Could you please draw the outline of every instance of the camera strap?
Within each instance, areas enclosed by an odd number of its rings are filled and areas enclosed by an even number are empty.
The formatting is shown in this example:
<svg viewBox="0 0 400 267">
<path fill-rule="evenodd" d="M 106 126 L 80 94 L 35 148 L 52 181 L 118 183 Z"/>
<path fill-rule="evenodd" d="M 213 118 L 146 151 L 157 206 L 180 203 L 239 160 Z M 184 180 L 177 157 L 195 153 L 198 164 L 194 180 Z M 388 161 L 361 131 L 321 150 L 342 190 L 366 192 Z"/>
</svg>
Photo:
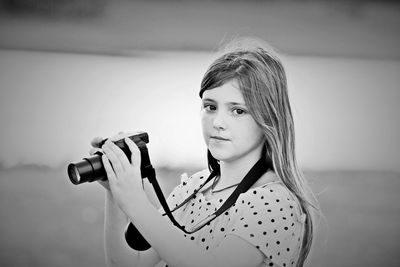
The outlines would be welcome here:
<svg viewBox="0 0 400 267">
<path fill-rule="evenodd" d="M 190 230 L 186 230 L 185 226 L 181 226 L 175 219 L 171 212 L 173 212 L 187 203 L 191 199 L 211 180 L 217 176 L 213 171 L 203 184 L 179 205 L 171 211 L 164 196 L 160 187 L 155 177 L 155 171 L 154 173 L 154 177 L 147 177 L 152 184 L 160 203 L 163 208 L 165 212 L 162 216 L 167 215 L 173 224 L 187 234 L 191 234 L 199 230 L 223 213 L 235 203 L 240 194 L 245 192 L 267 171 L 273 168 L 272 162 L 270 158 L 262 157 L 249 171 L 242 180 L 233 192 L 221 206 L 218 210 L 201 221 Z"/>
<path fill-rule="evenodd" d="M 210 181 L 217 176 L 216 172 L 212 172 L 203 184 L 197 189 L 179 205 L 175 207 L 171 212 L 167 202 L 156 178 L 156 173 L 150 161 L 145 144 L 141 143 L 143 141 L 138 141 L 138 147 L 140 148 L 142 159 L 141 161 L 142 177 L 147 177 L 149 181 L 152 185 L 160 203 L 165 212 L 163 216 L 167 215 L 173 224 L 187 234 L 191 234 L 203 228 L 232 206 L 236 201 L 240 194 L 245 192 L 250 189 L 253 184 L 265 173 L 269 170 L 273 170 L 273 165 L 271 159 L 265 156 L 261 157 L 259 161 L 251 168 L 233 192 L 221 206 L 219 209 L 196 224 L 192 229 L 186 230 L 185 227 L 179 224 L 174 217 L 172 213 L 187 203 Z M 129 223 L 125 233 L 125 238 L 128 244 L 132 249 L 142 251 L 149 249 L 151 246 L 131 222 Z"/>
</svg>

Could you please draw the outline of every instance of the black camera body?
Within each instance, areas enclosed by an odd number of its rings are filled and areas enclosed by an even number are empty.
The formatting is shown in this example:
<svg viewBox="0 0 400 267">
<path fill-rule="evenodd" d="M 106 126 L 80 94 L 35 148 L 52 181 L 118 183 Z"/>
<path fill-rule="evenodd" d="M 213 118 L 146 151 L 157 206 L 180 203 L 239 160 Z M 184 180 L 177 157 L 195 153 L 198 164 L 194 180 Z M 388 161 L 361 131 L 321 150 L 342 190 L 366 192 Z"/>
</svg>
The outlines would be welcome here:
<svg viewBox="0 0 400 267">
<path fill-rule="evenodd" d="M 92 182 L 100 180 L 107 180 L 107 175 L 101 158 L 102 154 L 101 152 L 97 152 L 94 156 L 82 159 L 84 160 L 74 163 L 70 163 L 68 166 L 68 175 L 72 183 L 76 185 L 87 182 Z M 149 143 L 149 138 L 147 132 L 138 132 L 129 137 L 138 147 L 140 151 L 141 155 L 141 166 L 140 166 L 142 178 L 151 177 L 155 175 L 155 171 L 151 164 L 146 144 Z M 131 153 L 129 148 L 123 139 L 119 139 L 121 140 L 113 141 L 125 154 L 130 162 L 131 159 Z M 105 139 L 100 143 L 100 147 L 104 144 L 107 139 Z"/>
</svg>

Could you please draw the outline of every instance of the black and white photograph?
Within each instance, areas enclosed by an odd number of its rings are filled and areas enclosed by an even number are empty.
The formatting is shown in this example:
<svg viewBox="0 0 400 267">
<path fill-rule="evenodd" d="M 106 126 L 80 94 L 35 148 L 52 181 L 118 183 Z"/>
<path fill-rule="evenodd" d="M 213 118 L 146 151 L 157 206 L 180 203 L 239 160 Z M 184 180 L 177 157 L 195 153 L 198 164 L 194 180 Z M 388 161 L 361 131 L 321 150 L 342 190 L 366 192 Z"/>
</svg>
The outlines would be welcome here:
<svg viewBox="0 0 400 267">
<path fill-rule="evenodd" d="M 286 267 L 345 267 L 400 266 L 400 104 L 400 2 L 393 0 L 147 0 L 0 0 L 0 267 L 130 266 L 143 267 Z"/>
</svg>

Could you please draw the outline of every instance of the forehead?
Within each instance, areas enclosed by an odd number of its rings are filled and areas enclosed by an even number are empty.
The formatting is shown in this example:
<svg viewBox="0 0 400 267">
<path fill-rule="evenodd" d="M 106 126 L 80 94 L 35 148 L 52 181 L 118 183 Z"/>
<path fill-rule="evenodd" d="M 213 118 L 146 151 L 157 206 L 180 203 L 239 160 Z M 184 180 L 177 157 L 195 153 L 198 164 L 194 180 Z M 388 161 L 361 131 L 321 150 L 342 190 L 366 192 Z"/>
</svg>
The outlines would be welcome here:
<svg viewBox="0 0 400 267">
<path fill-rule="evenodd" d="M 244 99 L 239 87 L 238 83 L 234 80 L 232 80 L 218 87 L 204 91 L 202 99 L 210 99 L 221 102 L 229 102 L 244 103 Z"/>
</svg>

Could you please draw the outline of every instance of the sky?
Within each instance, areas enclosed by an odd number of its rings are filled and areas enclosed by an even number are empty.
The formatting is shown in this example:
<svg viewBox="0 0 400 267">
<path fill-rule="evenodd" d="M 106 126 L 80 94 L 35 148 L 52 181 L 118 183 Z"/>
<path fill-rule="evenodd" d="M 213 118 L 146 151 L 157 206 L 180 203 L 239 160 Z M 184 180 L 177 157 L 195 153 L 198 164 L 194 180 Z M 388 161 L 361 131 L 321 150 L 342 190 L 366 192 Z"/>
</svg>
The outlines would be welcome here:
<svg viewBox="0 0 400 267">
<path fill-rule="evenodd" d="M 214 57 L 210 52 L 142 52 L 131 57 L 127 57 L 7 50 L 0 50 L 0 122 L 1 128 L 0 161 L 6 168 L 21 164 L 29 164 L 59 167 L 87 156 L 92 138 L 96 136 L 109 137 L 121 131 L 128 132 L 147 131 L 150 137 L 149 150 L 154 166 L 180 167 L 185 166 L 205 166 L 205 153 L 200 124 L 200 100 L 198 92 L 202 76 Z M 400 63 L 396 61 L 284 55 L 282 59 L 287 71 L 290 97 L 295 120 L 298 159 L 302 168 L 316 170 L 379 170 L 400 171 L 398 156 L 400 129 L 398 118 L 400 114 L 397 102 L 400 97 Z"/>
</svg>

